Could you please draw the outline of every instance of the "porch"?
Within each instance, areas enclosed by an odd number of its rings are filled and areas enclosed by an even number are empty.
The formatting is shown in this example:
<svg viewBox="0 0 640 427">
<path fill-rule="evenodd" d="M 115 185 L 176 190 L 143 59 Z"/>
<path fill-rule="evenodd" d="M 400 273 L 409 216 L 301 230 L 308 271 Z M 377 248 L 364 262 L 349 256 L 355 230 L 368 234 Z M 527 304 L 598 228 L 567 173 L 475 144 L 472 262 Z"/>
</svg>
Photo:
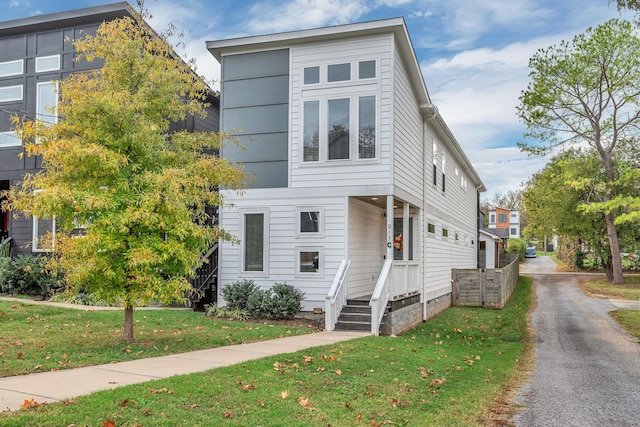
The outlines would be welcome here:
<svg viewBox="0 0 640 427">
<path fill-rule="evenodd" d="M 421 302 L 420 291 L 422 286 L 421 275 L 421 263 L 420 221 L 421 210 L 407 202 L 391 196 L 352 197 L 349 207 L 348 259 L 343 260 L 334 279 L 325 303 L 325 326 L 327 330 L 334 330 L 337 324 L 339 328 L 363 329 L 367 324 L 373 334 L 378 336 L 385 312 L 389 310 L 393 302 L 411 298 L 412 304 Z M 346 307 L 346 313 L 341 317 L 342 312 Z"/>
</svg>

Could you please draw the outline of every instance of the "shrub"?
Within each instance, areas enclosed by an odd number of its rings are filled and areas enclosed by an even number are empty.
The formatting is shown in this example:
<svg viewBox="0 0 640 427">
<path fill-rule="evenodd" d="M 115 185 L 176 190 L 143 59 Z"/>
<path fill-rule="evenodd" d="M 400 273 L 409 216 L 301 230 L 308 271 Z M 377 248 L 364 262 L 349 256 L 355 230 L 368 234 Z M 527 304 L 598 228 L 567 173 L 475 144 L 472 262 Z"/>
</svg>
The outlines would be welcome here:
<svg viewBox="0 0 640 427">
<path fill-rule="evenodd" d="M 226 312 L 227 310 L 223 307 L 222 307 L 215 305 L 211 305 L 213 306 L 209 306 L 206 310 L 206 315 L 210 317 L 221 318 L 226 318 L 227 314 Z"/>
<path fill-rule="evenodd" d="M 19 294 L 24 294 L 32 296 L 43 296 L 47 295 L 50 289 L 58 286 L 58 282 L 55 276 L 49 272 L 46 266 L 47 258 L 28 255 L 20 255 L 12 259 L 2 258 L 0 264 L 0 287 L 3 292 L 11 292 Z"/>
<path fill-rule="evenodd" d="M 222 288 L 222 295 L 226 302 L 229 309 L 236 309 L 247 310 L 247 303 L 250 295 L 260 288 L 251 280 L 239 280 Z"/>
<path fill-rule="evenodd" d="M 277 319 L 292 319 L 302 308 L 302 301 L 305 294 L 301 291 L 293 286 L 285 283 L 277 283 L 272 287 L 273 294 L 270 300 L 270 310 L 273 317 Z"/>
<path fill-rule="evenodd" d="M 518 254 L 519 261 L 523 261 L 525 258 L 526 243 L 524 239 L 518 238 L 511 238 L 508 240 L 508 244 L 506 252 L 510 254 Z"/>
<path fill-rule="evenodd" d="M 247 311 L 253 318 L 257 319 L 261 319 L 271 314 L 272 298 L 272 289 L 261 290 L 263 289 L 257 289 L 249 295 L 247 303 Z"/>
<path fill-rule="evenodd" d="M 90 306 L 99 306 L 106 307 L 111 305 L 104 300 L 96 298 L 94 294 L 90 294 L 80 293 L 80 294 L 65 292 L 58 292 L 53 295 L 48 301 L 54 302 L 83 305 Z"/>
</svg>

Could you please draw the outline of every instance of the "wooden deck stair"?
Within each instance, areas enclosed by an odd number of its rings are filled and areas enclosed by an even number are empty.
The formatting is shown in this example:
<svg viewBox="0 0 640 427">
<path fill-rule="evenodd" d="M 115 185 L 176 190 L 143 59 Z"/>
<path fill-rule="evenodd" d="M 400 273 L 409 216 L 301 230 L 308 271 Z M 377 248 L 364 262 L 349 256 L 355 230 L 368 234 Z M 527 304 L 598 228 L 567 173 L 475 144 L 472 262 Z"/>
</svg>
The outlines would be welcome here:
<svg viewBox="0 0 640 427">
<path fill-rule="evenodd" d="M 369 306 L 369 298 L 359 298 L 357 299 L 348 299 L 347 304 L 342 310 L 335 327 L 336 330 L 354 330 L 371 331 L 371 310 Z"/>
</svg>

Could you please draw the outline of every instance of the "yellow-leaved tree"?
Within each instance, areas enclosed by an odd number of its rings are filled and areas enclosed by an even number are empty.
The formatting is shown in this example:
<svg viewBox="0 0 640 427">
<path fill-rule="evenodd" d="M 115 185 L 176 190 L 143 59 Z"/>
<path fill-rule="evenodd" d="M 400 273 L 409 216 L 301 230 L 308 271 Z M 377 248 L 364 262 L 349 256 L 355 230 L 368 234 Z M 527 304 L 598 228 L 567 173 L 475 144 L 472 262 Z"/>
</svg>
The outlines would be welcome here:
<svg viewBox="0 0 640 427">
<path fill-rule="evenodd" d="M 56 218 L 57 230 L 51 264 L 64 273 L 65 284 L 70 290 L 92 292 L 97 298 L 124 305 L 123 342 L 134 341 L 133 309 L 153 301 L 164 303 L 184 300 L 191 287 L 187 280 L 205 252 L 219 239 L 230 239 L 229 235 L 212 225 L 205 208 L 224 203 L 216 188 L 240 189 L 243 175 L 241 169 L 214 155 L 226 135 L 213 132 L 169 132 L 170 124 L 184 120 L 188 115 L 205 115 L 207 86 L 173 51 L 166 38 L 155 33 L 142 20 L 126 17 L 101 24 L 94 37 L 87 35 L 73 43 L 79 60 L 101 60 L 105 64 L 95 71 L 73 74 L 59 83 L 58 124 L 47 125 L 39 121 L 16 119 L 17 132 L 24 139 L 26 154 L 42 156 L 43 171 L 25 176 L 21 187 L 10 191 L 5 208 L 44 218 Z M 80 237 L 69 232 L 79 226 L 85 230 Z"/>
</svg>

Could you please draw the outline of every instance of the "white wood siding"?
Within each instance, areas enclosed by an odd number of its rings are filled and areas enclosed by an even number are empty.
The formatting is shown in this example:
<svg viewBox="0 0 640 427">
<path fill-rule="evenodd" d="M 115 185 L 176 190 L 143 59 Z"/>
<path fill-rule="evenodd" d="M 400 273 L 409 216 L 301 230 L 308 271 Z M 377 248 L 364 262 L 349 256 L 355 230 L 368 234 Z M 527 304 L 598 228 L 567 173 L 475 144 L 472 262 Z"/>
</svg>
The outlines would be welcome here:
<svg viewBox="0 0 640 427">
<path fill-rule="evenodd" d="M 451 291 L 451 268 L 477 268 L 477 194 L 470 177 L 457 161 L 450 145 L 446 144 L 433 130 L 431 122 L 427 121 L 427 131 L 425 135 L 425 164 L 429 166 L 426 170 L 424 226 L 425 236 L 425 299 L 428 300 L 445 294 Z M 432 150 L 434 140 L 438 144 L 438 157 L 444 148 L 446 159 L 445 165 L 446 191 L 442 191 L 441 164 L 439 156 L 437 170 L 438 177 L 436 186 L 433 185 Z M 428 232 L 428 224 L 434 224 L 435 233 Z M 461 177 L 467 180 L 466 190 L 461 184 Z M 442 229 L 448 229 L 448 237 L 443 237 Z M 458 240 L 454 240 L 457 232 Z M 457 168 L 458 176 L 454 175 Z"/>
<path fill-rule="evenodd" d="M 235 236 L 240 236 L 242 222 L 241 213 L 242 209 L 269 209 L 269 222 L 264 229 L 269 232 L 268 247 L 269 258 L 265 261 L 269 264 L 269 277 L 263 277 L 259 274 L 242 273 L 240 264 L 242 244 L 235 245 L 224 242 L 220 248 L 220 276 L 219 283 L 221 287 L 240 279 L 250 279 L 263 288 L 268 288 L 277 282 L 285 282 L 305 291 L 304 311 L 309 311 L 316 307 L 324 307 L 324 301 L 341 261 L 345 258 L 346 234 L 347 198 L 342 196 L 328 197 L 314 197 L 307 192 L 290 192 L 279 190 L 258 189 L 246 191 L 241 197 L 230 195 L 226 201 L 233 204 L 222 209 L 220 223 L 225 230 Z M 297 216 L 300 208 L 310 208 L 322 206 L 324 233 L 320 236 L 302 236 L 296 233 Z M 323 275 L 319 277 L 297 274 L 297 265 L 296 252 L 299 247 L 322 248 L 323 254 L 322 264 Z"/>
<path fill-rule="evenodd" d="M 391 55 L 393 39 L 391 35 L 383 35 L 374 37 L 343 39 L 333 42 L 308 44 L 291 48 L 290 156 L 291 178 L 290 187 L 327 187 L 363 185 L 390 185 L 392 181 L 391 174 L 391 135 L 392 59 Z M 378 144 L 375 160 L 322 161 L 316 164 L 302 162 L 302 114 L 303 96 L 305 100 L 311 96 L 323 99 L 336 99 L 345 96 L 374 93 L 376 97 L 377 132 Z M 303 95 L 302 78 L 303 68 L 316 65 L 325 68 L 329 64 L 368 60 L 376 59 L 377 67 L 377 78 L 373 81 L 360 81 L 356 80 L 357 70 L 352 68 L 352 82 L 333 84 L 329 87 L 309 90 L 305 87 Z M 352 144 L 357 144 L 357 129 L 351 129 L 352 135 Z"/>
<path fill-rule="evenodd" d="M 349 258 L 351 262 L 348 278 L 349 291 L 348 297 L 353 298 L 372 294 L 384 263 L 386 236 L 385 232 L 386 226 L 386 219 L 384 215 L 384 210 L 372 205 L 356 199 L 351 199 L 349 206 Z"/>
<path fill-rule="evenodd" d="M 396 187 L 422 200 L 423 194 L 423 151 L 423 123 L 418 104 L 409 80 L 403 60 L 400 56 L 400 51 L 395 51 L 394 98 L 394 183 Z"/>
</svg>

